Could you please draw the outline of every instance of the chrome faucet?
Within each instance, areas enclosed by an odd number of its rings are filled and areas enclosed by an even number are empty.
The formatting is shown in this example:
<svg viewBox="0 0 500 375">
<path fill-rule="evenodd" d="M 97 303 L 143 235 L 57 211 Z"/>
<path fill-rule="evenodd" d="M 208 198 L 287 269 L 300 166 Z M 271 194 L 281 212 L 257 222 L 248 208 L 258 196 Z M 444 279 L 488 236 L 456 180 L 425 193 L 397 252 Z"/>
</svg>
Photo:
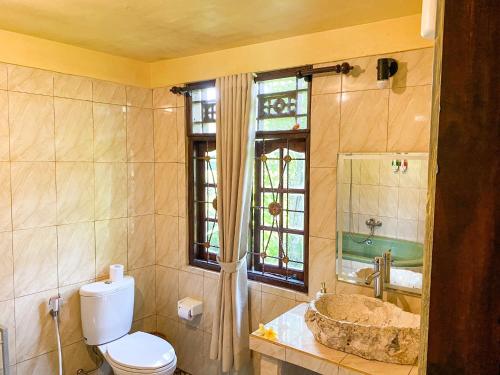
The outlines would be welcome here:
<svg viewBox="0 0 500 375">
<path fill-rule="evenodd" d="M 365 278 L 365 284 L 369 285 L 374 281 L 374 297 L 376 298 L 383 299 L 383 295 L 384 285 L 385 282 L 390 283 L 391 255 L 391 250 L 385 252 L 382 257 L 374 257 L 374 272 L 369 275 Z"/>
</svg>

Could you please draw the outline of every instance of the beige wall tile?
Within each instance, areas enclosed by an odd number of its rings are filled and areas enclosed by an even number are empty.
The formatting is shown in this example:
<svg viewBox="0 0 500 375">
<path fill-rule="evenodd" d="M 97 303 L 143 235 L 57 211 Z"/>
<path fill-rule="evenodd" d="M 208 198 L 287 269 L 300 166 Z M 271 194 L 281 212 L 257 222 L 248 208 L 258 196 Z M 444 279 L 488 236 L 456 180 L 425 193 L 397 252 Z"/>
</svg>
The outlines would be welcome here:
<svg viewBox="0 0 500 375">
<path fill-rule="evenodd" d="M 160 162 L 175 162 L 178 160 L 177 139 L 177 125 L 176 121 L 177 113 L 177 108 L 169 108 L 167 109 L 158 109 L 154 111 L 154 139 L 155 161 Z"/>
<path fill-rule="evenodd" d="M 65 224 L 84 221 L 89 221 L 94 219 L 94 168 L 93 163 L 83 162 L 58 162 L 56 165 L 57 206 L 57 220 L 58 224 Z"/>
<path fill-rule="evenodd" d="M 83 283 L 73 285 L 60 288 L 59 292 L 63 300 L 63 306 L 60 315 L 60 330 L 62 345 L 65 346 L 81 341 L 83 336 L 81 321 L 81 314 L 79 290 Z"/>
<path fill-rule="evenodd" d="M 169 108 L 177 106 L 177 95 L 170 92 L 170 87 L 163 88 L 157 88 L 153 89 L 153 108 Z"/>
<path fill-rule="evenodd" d="M 155 264 L 155 224 L 154 215 L 146 215 L 144 216 L 129 217 L 128 222 L 128 265 L 129 269 L 134 269 Z"/>
<path fill-rule="evenodd" d="M 126 93 L 125 86 L 118 84 L 106 81 L 97 80 L 93 80 L 93 101 L 102 103 L 115 104 L 126 105 Z"/>
<path fill-rule="evenodd" d="M 430 136 L 431 96 L 431 85 L 393 89 L 390 94 L 389 99 L 389 114 L 388 137 L 388 151 L 403 152 L 427 152 L 429 148 Z"/>
<path fill-rule="evenodd" d="M 102 162 L 111 162 L 126 161 L 126 107 L 106 104 L 93 103 L 94 129 L 94 160 Z"/>
<path fill-rule="evenodd" d="M 417 229 L 418 221 L 414 220 L 411 220 L 399 219 L 397 225 L 397 238 L 400 239 L 411 241 L 416 241 L 417 239 Z"/>
<path fill-rule="evenodd" d="M 73 374 L 77 374 L 77 371 L 81 368 L 86 370 L 95 368 L 95 356 L 86 344 L 82 340 L 75 343 L 64 347 L 63 350 L 63 360 L 65 373 L 69 375 Z"/>
<path fill-rule="evenodd" d="M 57 161 L 93 161 L 93 123 L 92 102 L 69 99 L 54 98 L 55 120 L 55 149 Z"/>
<path fill-rule="evenodd" d="M 380 181 L 380 172 L 379 168 L 380 164 L 379 160 L 361 160 L 360 167 L 360 183 L 362 184 L 375 185 L 379 185 Z"/>
<path fill-rule="evenodd" d="M 377 84 L 377 59 L 384 56 L 378 55 L 349 59 L 349 63 L 355 68 L 347 75 L 342 74 L 342 92 L 350 91 L 369 90 L 378 89 Z"/>
<path fill-rule="evenodd" d="M 129 161 L 142 162 L 150 162 L 154 161 L 154 148 L 153 125 L 153 112 L 151 109 L 147 109 L 132 107 L 127 107 L 127 155 Z"/>
<path fill-rule="evenodd" d="M 7 68 L 7 64 L 1 63 L 0 64 L 0 89 L 5 90 L 7 90 L 7 82 L 8 82 L 7 78 L 8 74 L 7 73 L 8 69 Z"/>
<path fill-rule="evenodd" d="M 335 167 L 337 162 L 337 154 L 339 146 L 340 110 L 340 94 L 328 94 L 312 96 L 311 109 L 311 151 L 310 162 L 312 167 Z"/>
<path fill-rule="evenodd" d="M 52 97 L 38 95 L 9 92 L 9 112 L 10 134 L 10 150 L 11 160 L 16 161 L 50 161 L 54 160 L 54 122 L 53 99 Z"/>
<path fill-rule="evenodd" d="M 48 352 L 56 349 L 56 338 L 52 318 L 49 313 L 48 301 L 50 297 L 57 295 L 57 288 L 39 293 L 15 299 L 16 340 L 17 361 L 20 362 Z M 26 374 L 32 374 L 38 372 L 26 372 Z"/>
<path fill-rule="evenodd" d="M 203 331 L 181 323 L 179 324 L 178 343 L 178 351 L 176 350 L 178 354 L 178 366 L 187 372 L 193 374 L 204 374 L 204 370 L 205 358 L 201 355 L 197 355 L 193 356 L 193 353 L 203 353 Z"/>
<path fill-rule="evenodd" d="M 54 96 L 68 98 L 86 100 L 92 101 L 92 81 L 90 78 L 78 76 L 55 73 L 54 76 Z"/>
<path fill-rule="evenodd" d="M 179 267 L 186 267 L 189 262 L 188 253 L 188 249 L 190 245 L 188 243 L 188 229 L 187 222 L 185 218 L 179 217 Z"/>
<path fill-rule="evenodd" d="M 285 312 L 294 307 L 295 303 L 294 301 L 287 298 L 281 297 L 271 294 L 266 293 L 262 293 L 262 314 L 261 318 L 263 323 L 266 324 Z"/>
<path fill-rule="evenodd" d="M 58 243 L 58 264 L 59 286 L 74 284 L 79 282 L 91 280 L 95 278 L 95 259 L 96 255 L 95 248 L 95 243 L 94 222 L 85 222 L 76 224 L 62 225 L 57 227 Z"/>
<path fill-rule="evenodd" d="M 96 256 L 96 273 L 97 277 L 100 277 L 109 275 L 109 266 L 112 264 L 123 264 L 126 270 L 127 268 L 127 218 L 120 218 L 118 219 L 99 221 L 95 222 Z"/>
<path fill-rule="evenodd" d="M 17 91 L 38 94 L 49 95 L 53 95 L 53 73 L 49 71 L 14 65 L 8 65 L 8 89 L 12 91 Z"/>
<path fill-rule="evenodd" d="M 134 277 L 135 283 L 134 315 L 134 319 L 140 319 L 155 314 L 155 266 L 141 268 L 130 271 L 130 276 Z"/>
<path fill-rule="evenodd" d="M 216 307 L 217 294 L 218 290 L 217 288 L 218 284 L 218 280 L 212 278 L 204 277 L 203 280 L 203 330 L 207 332 L 212 332 L 213 318 L 215 313 Z"/>
<path fill-rule="evenodd" d="M 327 74 L 323 75 L 315 75 L 312 81 L 311 90 L 312 95 L 325 94 L 337 93 L 341 91 L 341 75 L 337 74 Z M 339 62 L 331 62 L 333 63 L 315 64 L 313 68 L 318 68 L 332 66 L 337 64 Z"/>
<path fill-rule="evenodd" d="M 128 215 L 131 216 L 149 214 L 154 213 L 154 163 L 128 163 Z"/>
<path fill-rule="evenodd" d="M 9 335 L 8 346 L 9 344 L 9 364 L 12 365 L 16 363 L 16 350 L 15 343 L 16 331 L 14 307 L 14 300 L 10 300 L 8 301 L 0 302 L 0 320 L 3 325 L 7 327 Z M 0 355 L 0 366 L 3 366 L 3 359 Z"/>
<path fill-rule="evenodd" d="M 179 221 L 178 217 L 162 215 L 156 215 L 155 219 L 156 229 L 156 263 L 160 265 L 177 268 L 179 267 L 179 236 L 178 231 Z"/>
<path fill-rule="evenodd" d="M 20 162 L 14 162 L 11 166 L 12 196 L 12 210 L 13 228 L 18 229 L 54 225 L 56 221 L 55 163 L 51 162 L 36 162 L 32 163 Z"/>
<path fill-rule="evenodd" d="M 34 374 L 41 375 L 51 375 L 57 373 L 58 369 L 57 356 L 57 352 L 53 352 L 45 354 L 33 358 L 18 364 L 17 367 L 17 375 L 30 375 Z"/>
<path fill-rule="evenodd" d="M 336 279 L 335 276 L 335 248 L 335 240 L 313 237 L 309 237 L 309 284 L 309 296 L 314 297 L 321 288 L 321 283 L 325 281 L 328 292 L 334 292 Z"/>
<path fill-rule="evenodd" d="M 332 168 L 311 168 L 310 173 L 310 204 L 309 219 L 310 223 L 309 230 L 309 235 L 318 237 L 334 239 L 336 230 L 336 169 Z"/>
<path fill-rule="evenodd" d="M 57 243 L 56 226 L 42 228 L 30 229 L 19 231 L 14 231 L 13 236 L 14 277 L 14 284 L 15 296 L 18 297 L 57 287 Z"/>
<path fill-rule="evenodd" d="M 0 182 L 1 180 L 0 189 L 0 232 L 12 230 L 11 203 L 11 194 L 10 171 L 10 163 L 6 162 L 0 162 Z"/>
<path fill-rule="evenodd" d="M 261 317 L 262 305 L 261 295 L 261 291 L 249 287 L 249 303 L 250 325 L 250 331 L 254 331 L 258 329 L 259 325 L 262 321 Z"/>
<path fill-rule="evenodd" d="M 174 216 L 178 216 L 178 206 L 177 167 L 175 163 L 155 163 L 155 207 L 156 213 Z"/>
<path fill-rule="evenodd" d="M 157 327 L 157 316 L 155 315 L 151 315 L 151 316 L 133 321 L 132 325 L 131 332 L 135 332 L 139 331 L 151 333 L 156 332 L 158 332 Z M 152 290 L 154 293 L 154 288 L 155 286 L 153 282 L 153 286 Z M 153 300 L 154 302 L 154 298 L 153 296 Z"/>
<path fill-rule="evenodd" d="M 414 189 L 409 188 L 407 189 L 400 189 L 398 200 L 398 219 L 405 219 L 418 220 L 419 193 L 419 189 Z"/>
<path fill-rule="evenodd" d="M 9 109 L 8 104 L 8 95 L 7 91 L 0 90 L 0 161 L 6 161 L 10 160 L 9 131 L 8 113 Z"/>
<path fill-rule="evenodd" d="M 187 141 L 186 136 L 186 132 L 185 111 L 183 107 L 177 109 L 176 116 L 177 138 L 177 148 L 178 152 L 177 161 L 184 163 L 186 158 L 186 143 Z"/>
<path fill-rule="evenodd" d="M 2 260 L 0 263 L 0 301 L 3 301 L 14 298 L 13 275 L 13 262 L 12 239 L 12 232 L 5 232 L 0 234 L 0 259 Z"/>
<path fill-rule="evenodd" d="M 187 193 L 188 187 L 186 181 L 186 176 L 187 172 L 185 164 L 177 164 L 178 174 L 177 173 L 178 179 L 178 215 L 182 217 L 186 217 L 188 208 L 187 207 L 187 197 L 188 191 Z"/>
<path fill-rule="evenodd" d="M 361 214 L 370 215 L 377 215 L 378 213 L 379 188 L 380 186 L 361 185 L 359 189 L 360 200 L 359 203 L 359 210 Z"/>
<path fill-rule="evenodd" d="M 153 90 L 151 89 L 139 87 L 128 86 L 126 87 L 127 103 L 128 106 L 132 106 L 146 108 L 152 108 L 152 100 Z"/>
<path fill-rule="evenodd" d="M 127 216 L 127 163 L 95 163 L 95 215 L 96 219 L 105 219 L 123 217 Z"/>
<path fill-rule="evenodd" d="M 179 281 L 178 270 L 161 266 L 156 266 L 156 310 L 159 315 L 176 320 L 178 319 L 177 308 L 177 302 L 179 299 Z"/>
<path fill-rule="evenodd" d="M 392 217 L 397 217 L 398 212 L 398 194 L 399 190 L 395 187 L 385 187 L 381 186 L 379 190 L 378 214 L 379 216 Z"/>
<path fill-rule="evenodd" d="M 391 87 L 400 87 L 422 85 L 432 84 L 433 60 L 434 48 L 426 48 L 422 49 L 414 50 L 391 54 L 390 56 L 398 61 L 398 71 L 391 79 Z"/>
<path fill-rule="evenodd" d="M 340 134 L 340 151 L 345 152 L 386 152 L 387 142 L 388 101 L 389 90 L 371 90 L 369 91 L 342 93 L 342 108 Z"/>
</svg>

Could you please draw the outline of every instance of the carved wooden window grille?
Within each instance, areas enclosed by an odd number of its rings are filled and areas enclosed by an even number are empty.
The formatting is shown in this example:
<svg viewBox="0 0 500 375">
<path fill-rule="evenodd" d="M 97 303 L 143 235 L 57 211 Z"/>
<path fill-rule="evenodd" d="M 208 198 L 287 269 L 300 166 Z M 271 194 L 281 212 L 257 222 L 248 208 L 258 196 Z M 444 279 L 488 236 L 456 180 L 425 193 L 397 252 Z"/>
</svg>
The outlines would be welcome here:
<svg viewBox="0 0 500 375">
<path fill-rule="evenodd" d="M 294 76 L 277 76 L 273 74 L 270 79 L 264 79 L 258 82 L 257 125 L 258 131 L 256 136 L 253 199 L 251 228 L 252 232 L 252 242 L 250 247 L 249 278 L 301 291 L 307 291 L 308 237 L 308 208 L 309 138 L 308 122 L 309 104 L 309 83 Z"/>
</svg>

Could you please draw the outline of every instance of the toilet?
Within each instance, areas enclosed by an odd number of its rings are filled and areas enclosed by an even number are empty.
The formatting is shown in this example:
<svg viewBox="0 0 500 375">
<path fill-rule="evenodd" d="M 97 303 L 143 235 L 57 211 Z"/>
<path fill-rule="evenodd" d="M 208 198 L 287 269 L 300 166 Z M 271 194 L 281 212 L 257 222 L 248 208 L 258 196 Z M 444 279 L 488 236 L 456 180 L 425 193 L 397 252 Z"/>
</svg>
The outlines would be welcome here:
<svg viewBox="0 0 500 375">
<path fill-rule="evenodd" d="M 128 275 L 119 281 L 101 281 L 83 285 L 80 289 L 81 317 L 84 338 L 86 345 L 97 346 L 101 353 L 112 369 L 115 375 L 135 375 L 140 374 L 163 375 L 172 375 L 176 369 L 177 359 L 174 349 L 170 343 L 160 337 L 140 331 L 129 334 L 132 325 L 134 301 L 134 279 Z"/>
</svg>

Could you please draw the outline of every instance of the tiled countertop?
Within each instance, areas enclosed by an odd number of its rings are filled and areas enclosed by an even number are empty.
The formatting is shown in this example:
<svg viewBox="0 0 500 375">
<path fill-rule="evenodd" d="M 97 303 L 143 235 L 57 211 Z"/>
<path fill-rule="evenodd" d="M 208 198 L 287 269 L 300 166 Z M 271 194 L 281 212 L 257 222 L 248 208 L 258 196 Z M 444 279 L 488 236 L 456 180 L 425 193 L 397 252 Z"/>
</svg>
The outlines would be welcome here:
<svg viewBox="0 0 500 375">
<path fill-rule="evenodd" d="M 250 349 L 260 353 L 322 374 L 333 375 L 355 375 L 359 374 L 378 375 L 417 375 L 418 371 L 416 366 L 385 363 L 366 359 L 329 348 L 317 342 L 305 323 L 304 316 L 308 304 L 304 303 L 293 308 L 267 324 L 266 328 L 273 327 L 277 333 L 277 339 L 273 341 L 263 338 L 254 332 L 250 336 Z"/>
</svg>

